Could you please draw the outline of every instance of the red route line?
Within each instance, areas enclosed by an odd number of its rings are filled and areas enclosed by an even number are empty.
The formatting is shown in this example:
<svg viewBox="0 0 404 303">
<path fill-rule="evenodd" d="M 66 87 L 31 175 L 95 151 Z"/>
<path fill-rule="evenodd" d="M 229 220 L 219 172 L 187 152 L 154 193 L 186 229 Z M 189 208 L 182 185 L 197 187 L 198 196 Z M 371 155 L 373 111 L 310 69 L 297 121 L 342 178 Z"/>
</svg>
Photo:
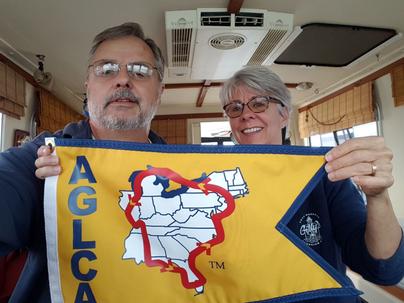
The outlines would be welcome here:
<svg viewBox="0 0 404 303">
<path fill-rule="evenodd" d="M 196 288 L 202 286 L 206 283 L 206 279 L 197 269 L 195 265 L 196 257 L 204 252 L 210 255 L 210 248 L 223 242 L 225 237 L 223 226 L 220 221 L 231 215 L 235 208 L 234 198 L 228 191 L 221 187 L 213 184 L 209 184 L 210 179 L 207 178 L 200 182 L 197 182 L 184 178 L 177 173 L 167 168 L 153 168 L 143 171 L 138 174 L 131 185 L 134 192 L 134 196 L 130 200 L 125 210 L 125 214 L 127 219 L 135 229 L 141 228 L 144 248 L 145 264 L 150 267 L 161 266 L 161 272 L 169 271 L 179 273 L 181 278 L 182 283 L 185 288 Z M 216 237 L 206 242 L 197 244 L 200 245 L 189 253 L 189 267 L 198 279 L 192 282 L 188 280 L 186 271 L 169 260 L 165 262 L 161 260 L 153 260 L 151 256 L 151 250 L 150 243 L 146 228 L 146 224 L 140 219 L 136 221 L 131 214 L 134 207 L 139 204 L 139 201 L 142 196 L 142 190 L 141 183 L 144 178 L 152 175 L 156 175 L 165 177 L 189 188 L 199 189 L 207 195 L 210 191 L 218 194 L 224 197 L 227 202 L 227 206 L 225 210 L 211 216 L 214 225 L 217 232 Z"/>
</svg>

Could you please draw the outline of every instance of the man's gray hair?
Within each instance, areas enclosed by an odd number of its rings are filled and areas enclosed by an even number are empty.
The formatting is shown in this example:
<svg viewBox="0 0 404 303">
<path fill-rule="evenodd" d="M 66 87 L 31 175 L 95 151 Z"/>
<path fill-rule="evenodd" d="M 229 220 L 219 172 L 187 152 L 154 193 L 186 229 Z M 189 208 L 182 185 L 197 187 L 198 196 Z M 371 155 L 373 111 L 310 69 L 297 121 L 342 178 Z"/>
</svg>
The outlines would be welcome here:
<svg viewBox="0 0 404 303">
<path fill-rule="evenodd" d="M 159 74 L 160 82 L 164 75 L 164 59 L 162 53 L 160 49 L 157 45 L 152 39 L 145 37 L 142 27 L 137 23 L 132 22 L 128 22 L 117 26 L 109 28 L 103 31 L 96 36 L 93 41 L 93 45 L 90 51 L 90 60 L 94 55 L 99 46 L 105 41 L 130 36 L 136 37 L 140 39 L 146 43 L 150 48 L 154 56 L 155 60 L 155 64 Z"/>
<path fill-rule="evenodd" d="M 290 114 L 292 108 L 291 105 L 291 97 L 288 89 L 279 76 L 267 68 L 262 66 L 248 66 L 238 71 L 224 83 L 220 93 L 220 98 L 223 106 L 232 101 L 233 96 L 237 89 L 242 86 L 252 89 L 262 96 L 270 96 L 281 101 Z M 281 108 L 279 108 L 279 109 L 281 113 Z"/>
</svg>

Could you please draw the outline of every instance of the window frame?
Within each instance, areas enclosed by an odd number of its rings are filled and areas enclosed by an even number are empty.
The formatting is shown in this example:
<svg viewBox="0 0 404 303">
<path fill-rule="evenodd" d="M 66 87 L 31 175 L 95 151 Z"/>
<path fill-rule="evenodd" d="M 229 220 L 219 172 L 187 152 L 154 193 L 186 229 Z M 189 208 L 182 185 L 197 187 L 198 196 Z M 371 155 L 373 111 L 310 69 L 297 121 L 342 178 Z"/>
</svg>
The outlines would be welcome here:
<svg viewBox="0 0 404 303">
<path fill-rule="evenodd" d="M 350 139 L 355 138 L 355 127 L 359 127 L 363 125 L 374 123 L 374 129 L 376 132 L 376 134 L 368 134 L 371 135 L 380 135 L 380 131 L 379 126 L 377 121 L 367 123 L 339 130 L 323 134 L 313 135 L 315 136 L 310 136 L 304 140 L 305 146 L 313 147 L 332 147 L 337 146 Z M 323 136 L 329 136 L 331 133 L 333 136 L 335 145 L 324 145 L 323 142 L 324 141 Z M 314 137 L 315 137 L 319 136 L 320 144 L 321 145 L 315 145 L 313 146 L 313 141 Z M 359 137 L 363 137 L 361 136 L 356 136 Z"/>
</svg>

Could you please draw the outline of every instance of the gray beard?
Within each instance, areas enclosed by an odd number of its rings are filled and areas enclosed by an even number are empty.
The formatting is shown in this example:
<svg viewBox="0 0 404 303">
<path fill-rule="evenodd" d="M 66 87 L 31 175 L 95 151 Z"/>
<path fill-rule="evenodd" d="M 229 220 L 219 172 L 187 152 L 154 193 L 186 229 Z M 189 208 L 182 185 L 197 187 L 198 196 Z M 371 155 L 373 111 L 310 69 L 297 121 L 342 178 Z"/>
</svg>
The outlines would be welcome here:
<svg viewBox="0 0 404 303">
<path fill-rule="evenodd" d="M 157 104 L 153 104 L 149 111 L 145 114 L 140 107 L 140 111 L 137 116 L 133 117 L 129 117 L 123 118 L 110 115 L 106 114 L 103 108 L 99 106 L 89 103 L 88 107 L 90 119 L 97 123 L 101 127 L 111 130 L 125 130 L 142 129 L 149 128 L 151 122 L 155 115 L 157 111 Z"/>
</svg>

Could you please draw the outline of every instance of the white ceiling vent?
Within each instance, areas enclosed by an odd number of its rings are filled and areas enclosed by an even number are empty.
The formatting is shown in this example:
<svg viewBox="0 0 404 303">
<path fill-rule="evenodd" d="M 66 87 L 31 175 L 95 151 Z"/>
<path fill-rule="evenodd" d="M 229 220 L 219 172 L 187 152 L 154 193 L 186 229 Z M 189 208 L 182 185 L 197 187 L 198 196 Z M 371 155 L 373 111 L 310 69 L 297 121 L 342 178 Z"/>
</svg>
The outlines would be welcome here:
<svg viewBox="0 0 404 303">
<path fill-rule="evenodd" d="M 257 48 L 247 64 L 248 65 L 268 65 L 272 64 L 275 60 L 285 48 L 289 45 L 292 40 L 288 39 L 293 29 L 293 15 L 283 14 L 282 18 L 278 18 L 281 16 L 277 13 L 271 12 L 267 12 L 266 16 L 268 20 L 268 31 L 266 35 Z"/>
<path fill-rule="evenodd" d="M 221 50 L 227 50 L 236 48 L 242 46 L 246 40 L 247 39 L 243 36 L 239 34 L 219 34 L 219 35 L 212 37 L 210 41 L 209 42 L 210 45 L 215 48 Z"/>
<path fill-rule="evenodd" d="M 166 32 L 167 45 L 168 73 L 169 77 L 176 78 L 186 78 L 190 76 L 190 68 L 191 68 L 193 52 L 195 44 L 196 26 L 196 11 L 171 11 L 165 12 Z"/>
<path fill-rule="evenodd" d="M 279 51 L 292 31 L 293 27 L 293 14 L 269 12 L 265 10 L 243 9 L 237 14 L 231 14 L 224 8 L 215 9 L 198 9 L 194 11 L 178 11 L 166 12 L 167 47 L 168 53 L 168 68 L 170 77 L 184 75 L 196 80 L 219 80 L 228 78 L 236 71 L 246 65 L 252 65 L 271 64 L 280 53 Z"/>
</svg>

